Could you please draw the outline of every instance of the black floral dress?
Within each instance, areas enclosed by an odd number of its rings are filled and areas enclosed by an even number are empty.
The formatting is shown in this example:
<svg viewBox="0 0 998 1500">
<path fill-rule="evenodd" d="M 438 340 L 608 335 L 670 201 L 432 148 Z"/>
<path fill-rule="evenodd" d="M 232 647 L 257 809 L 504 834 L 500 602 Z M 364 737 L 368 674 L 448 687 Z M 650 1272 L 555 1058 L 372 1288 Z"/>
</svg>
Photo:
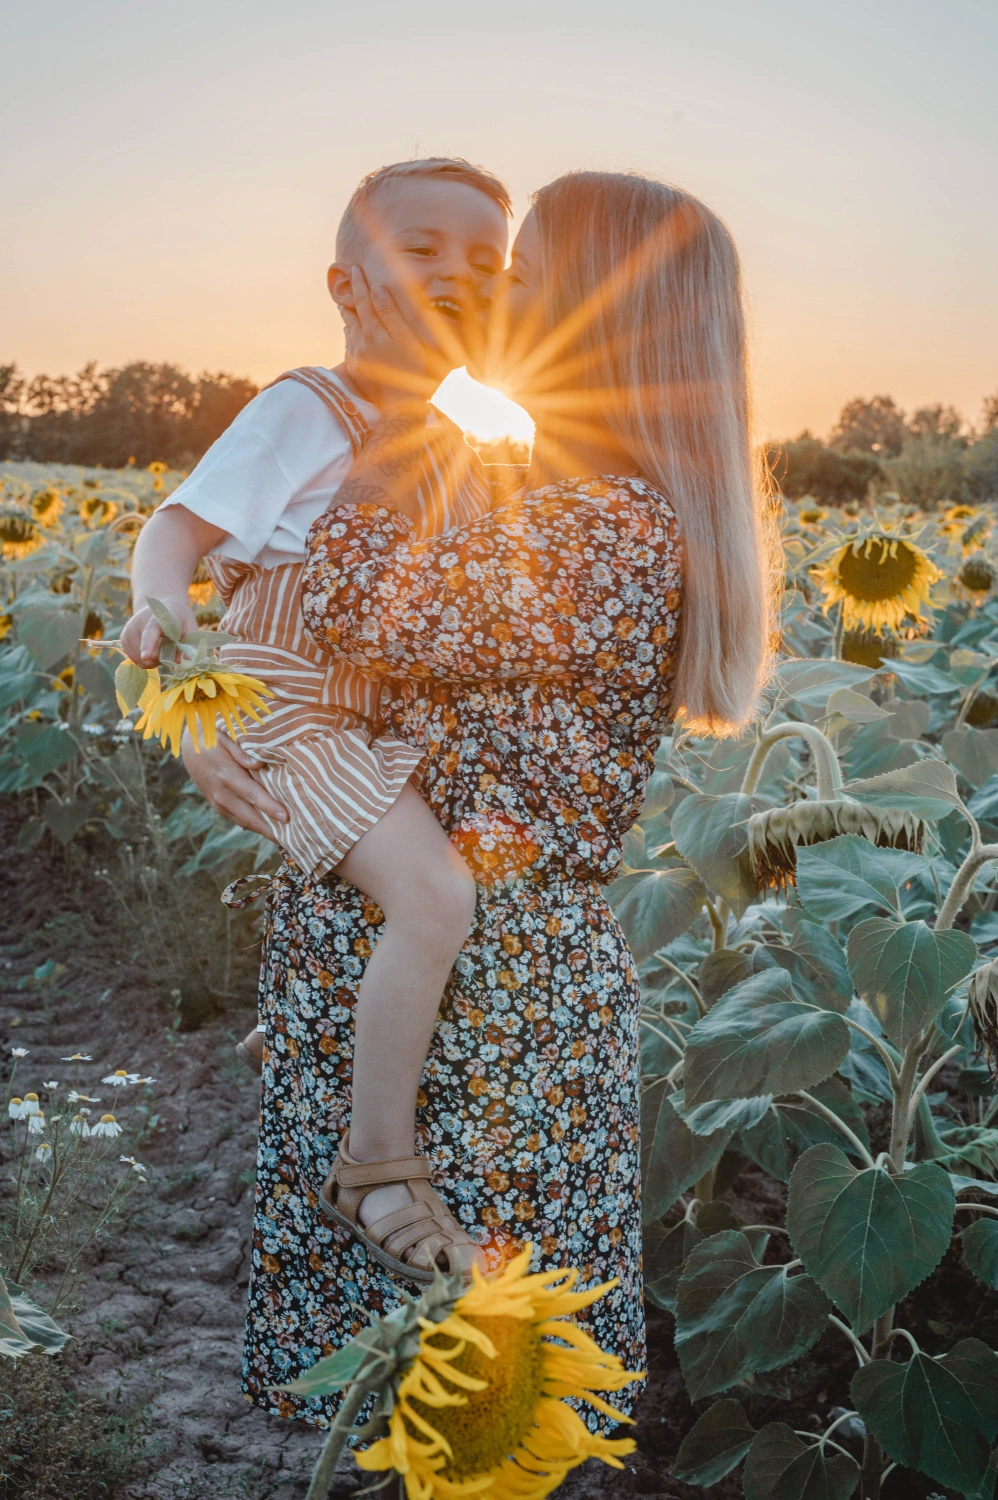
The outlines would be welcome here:
<svg viewBox="0 0 998 1500">
<path fill-rule="evenodd" d="M 535 491 L 461 530 L 414 543 L 409 521 L 384 507 L 334 508 L 313 526 L 303 596 L 306 624 L 315 641 L 387 682 L 387 728 L 427 753 L 424 794 L 477 876 L 477 917 L 443 1000 L 419 1095 L 418 1148 L 433 1162 L 435 1186 L 497 1266 L 530 1240 L 538 1268 L 578 1266 L 585 1284 L 617 1277 L 621 1284 L 585 1314 L 594 1337 L 633 1369 L 643 1368 L 638 1110 L 638 990 L 633 960 L 600 888 L 619 868 L 621 835 L 636 817 L 669 709 L 680 609 L 680 557 L 675 518 L 664 497 L 641 480 L 574 480 Z M 359 980 L 381 929 L 382 913 L 366 896 L 335 878 L 310 883 L 286 864 L 271 892 L 262 977 L 262 1011 L 268 1027 L 244 1381 L 247 1398 L 273 1412 L 325 1425 L 331 1403 L 288 1398 L 274 1389 L 359 1332 L 367 1312 L 388 1311 L 398 1289 L 354 1240 L 317 1216 L 317 1194 L 349 1119 L 353 1011 Z"/>
</svg>

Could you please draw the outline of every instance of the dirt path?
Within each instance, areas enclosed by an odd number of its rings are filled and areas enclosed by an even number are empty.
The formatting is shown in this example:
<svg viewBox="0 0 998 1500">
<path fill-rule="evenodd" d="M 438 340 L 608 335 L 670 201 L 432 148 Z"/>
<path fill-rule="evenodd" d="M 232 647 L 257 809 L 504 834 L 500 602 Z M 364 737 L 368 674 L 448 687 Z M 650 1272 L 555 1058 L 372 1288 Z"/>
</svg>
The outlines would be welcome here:
<svg viewBox="0 0 998 1500">
<path fill-rule="evenodd" d="M 67 1075 L 60 1059 L 77 1050 L 94 1055 L 92 1078 L 122 1067 L 156 1078 L 149 1104 L 158 1121 L 139 1151 L 152 1173 L 140 1206 L 100 1250 L 97 1263 L 81 1284 L 81 1307 L 66 1321 L 80 1341 L 63 1360 L 79 1390 L 106 1392 L 128 1406 L 145 1405 L 148 1424 L 148 1451 L 123 1493 L 127 1500 L 206 1500 L 239 1495 L 256 1500 L 295 1500 L 303 1495 L 321 1436 L 299 1424 L 269 1418 L 242 1400 L 239 1379 L 257 1130 L 258 1084 L 232 1056 L 232 1042 L 252 1024 L 253 955 L 248 955 L 242 982 L 250 1004 L 196 1034 L 175 1034 L 160 986 L 124 951 L 99 881 L 81 875 L 68 883 L 62 861 L 38 850 L 8 856 L 0 869 L 0 1046 L 5 1060 L 14 1044 L 29 1048 L 21 1086 Z M 593 1464 L 578 1472 L 558 1491 L 563 1500 L 618 1500 L 638 1494 L 677 1500 L 699 1493 L 662 1476 L 689 1414 L 662 1321 L 653 1342 L 653 1377 L 642 1403 L 638 1451 L 623 1474 Z M 66 967 L 54 982 L 37 988 L 32 975 L 49 960 Z M 12 851 L 16 823 L 0 821 L 1 846 Z M 345 1469 L 338 1493 L 347 1496 L 362 1481 Z"/>
</svg>

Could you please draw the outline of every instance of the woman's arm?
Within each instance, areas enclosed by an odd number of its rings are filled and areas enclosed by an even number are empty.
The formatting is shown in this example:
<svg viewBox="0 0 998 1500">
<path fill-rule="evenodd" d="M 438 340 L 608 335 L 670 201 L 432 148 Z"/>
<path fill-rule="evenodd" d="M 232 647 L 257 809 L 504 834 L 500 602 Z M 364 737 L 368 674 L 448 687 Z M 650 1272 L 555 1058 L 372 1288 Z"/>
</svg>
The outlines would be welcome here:
<svg viewBox="0 0 998 1500">
<path fill-rule="evenodd" d="M 306 628 L 317 644 L 373 675 L 395 678 L 479 679 L 538 678 L 568 674 L 625 673 L 634 685 L 650 688 L 655 678 L 671 673 L 680 596 L 680 565 L 674 518 L 665 503 L 649 499 L 636 482 L 586 480 L 538 491 L 486 516 L 470 527 L 414 542 L 411 522 L 379 504 L 331 510 L 311 528 L 302 599 Z"/>
</svg>

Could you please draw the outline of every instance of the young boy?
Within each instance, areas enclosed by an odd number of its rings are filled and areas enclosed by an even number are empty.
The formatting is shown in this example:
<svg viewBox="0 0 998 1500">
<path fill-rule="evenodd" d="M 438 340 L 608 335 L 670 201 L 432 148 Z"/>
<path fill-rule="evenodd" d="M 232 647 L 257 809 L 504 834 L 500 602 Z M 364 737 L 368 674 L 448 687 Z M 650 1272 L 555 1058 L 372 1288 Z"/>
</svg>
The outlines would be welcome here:
<svg viewBox="0 0 998 1500">
<path fill-rule="evenodd" d="M 132 573 L 134 612 L 120 638 L 127 656 L 143 666 L 156 666 L 163 634 L 145 599 L 165 602 L 187 630 L 195 628 L 187 590 L 203 557 L 228 609 L 221 628 L 235 640 L 221 649 L 222 658 L 268 683 L 272 713 L 242 736 L 239 746 L 256 762 L 255 776 L 287 811 L 287 822 L 270 824 L 273 838 L 305 873 L 317 878 L 333 871 L 374 899 L 385 914 L 385 928 L 361 982 L 357 1002 L 350 1145 L 354 1160 L 373 1163 L 396 1152 L 381 1150 L 375 1094 L 383 1079 L 366 1088 L 364 1035 L 374 1026 L 397 1038 L 401 1073 L 408 1094 L 414 1056 L 424 1059 L 444 986 L 472 922 L 475 905 L 474 879 L 410 781 L 422 753 L 376 731 L 378 685 L 349 666 L 326 657 L 305 637 L 298 600 L 308 527 L 332 504 L 366 435 L 381 416 L 380 397 L 400 380 L 351 360 L 358 277 L 388 288 L 426 346 L 427 374 L 442 375 L 465 360 L 480 337 L 485 293 L 505 261 L 510 196 L 497 178 L 461 160 L 430 159 L 386 166 L 362 181 L 343 214 L 327 284 L 345 322 L 347 360 L 335 369 L 292 370 L 258 394 L 145 526 L 135 548 Z M 467 1270 L 481 1253 L 425 1181 L 415 1191 L 390 1185 L 360 1193 L 348 1226 L 393 1273 L 426 1284 L 434 1263 Z M 456 427 L 431 409 L 418 457 L 421 534 L 468 524 L 490 508 L 489 480 Z M 260 1070 L 264 1058 L 261 1026 L 239 1048 Z"/>
</svg>

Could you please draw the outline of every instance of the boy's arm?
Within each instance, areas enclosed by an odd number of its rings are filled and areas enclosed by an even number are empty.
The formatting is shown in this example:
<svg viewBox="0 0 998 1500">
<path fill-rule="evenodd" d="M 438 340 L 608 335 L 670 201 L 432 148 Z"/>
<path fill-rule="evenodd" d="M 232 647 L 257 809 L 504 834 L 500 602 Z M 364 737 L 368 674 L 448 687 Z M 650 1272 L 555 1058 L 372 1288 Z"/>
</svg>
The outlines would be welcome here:
<svg viewBox="0 0 998 1500">
<path fill-rule="evenodd" d="M 177 618 L 186 633 L 198 627 L 189 601 L 188 590 L 199 562 L 228 533 L 198 517 L 180 503 L 158 511 L 147 521 L 136 543 L 132 561 L 132 591 L 133 613 L 121 634 L 121 648 L 134 663 L 149 668 L 157 665 L 163 635 L 161 627 L 145 601 L 151 597 L 165 604 Z"/>
</svg>

